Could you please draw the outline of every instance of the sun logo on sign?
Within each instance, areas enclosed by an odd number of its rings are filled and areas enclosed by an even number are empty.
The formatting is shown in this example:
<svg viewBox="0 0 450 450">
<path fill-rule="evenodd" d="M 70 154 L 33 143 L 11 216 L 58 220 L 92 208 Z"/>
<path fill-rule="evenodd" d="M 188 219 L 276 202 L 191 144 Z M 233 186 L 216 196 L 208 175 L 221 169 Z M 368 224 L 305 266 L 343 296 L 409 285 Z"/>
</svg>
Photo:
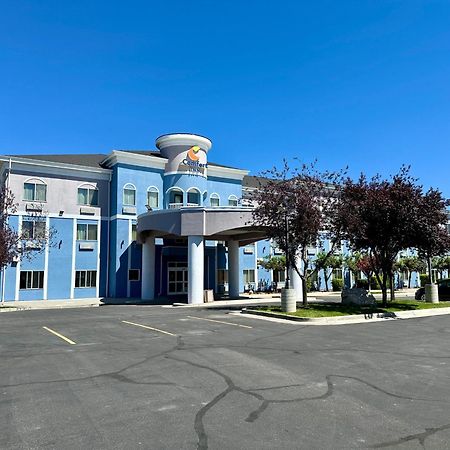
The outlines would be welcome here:
<svg viewBox="0 0 450 450">
<path fill-rule="evenodd" d="M 200 147 L 196 145 L 194 145 L 189 149 L 187 153 L 187 157 L 190 161 L 197 162 L 199 159 L 200 158 L 198 154 Z"/>
</svg>

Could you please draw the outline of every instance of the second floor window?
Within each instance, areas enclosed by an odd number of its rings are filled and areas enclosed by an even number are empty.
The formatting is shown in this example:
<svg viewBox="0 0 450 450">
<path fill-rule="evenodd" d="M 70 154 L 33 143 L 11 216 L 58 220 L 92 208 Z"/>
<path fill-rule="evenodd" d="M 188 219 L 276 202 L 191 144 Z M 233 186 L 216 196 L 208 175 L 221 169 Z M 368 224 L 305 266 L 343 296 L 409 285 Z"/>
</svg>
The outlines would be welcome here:
<svg viewBox="0 0 450 450">
<path fill-rule="evenodd" d="M 210 206 L 212 207 L 216 207 L 220 206 L 220 199 L 218 195 L 219 194 L 211 194 L 210 199 Z"/>
<path fill-rule="evenodd" d="M 43 183 L 39 181 L 30 181 L 24 183 L 24 201 L 37 201 L 46 202 L 47 186 Z"/>
<path fill-rule="evenodd" d="M 238 200 L 236 196 L 232 195 L 228 198 L 228 205 L 233 207 L 237 207 L 238 205 Z"/>
<path fill-rule="evenodd" d="M 124 186 L 123 193 L 123 205 L 128 206 L 136 206 L 136 188 L 131 184 L 127 184 Z"/>
<path fill-rule="evenodd" d="M 147 206 L 148 206 L 153 209 L 157 209 L 159 206 L 159 194 L 158 190 L 154 187 L 150 187 L 147 192 Z"/>
<path fill-rule="evenodd" d="M 88 241 L 97 241 L 97 224 L 77 224 L 77 240 Z"/>
<path fill-rule="evenodd" d="M 92 187 L 82 187 L 78 188 L 78 205 L 98 206 L 98 191 L 96 188 Z"/>
<path fill-rule="evenodd" d="M 44 221 L 34 220 L 24 220 L 22 223 L 22 235 L 23 239 L 44 239 L 45 237 L 46 225 Z"/>
</svg>

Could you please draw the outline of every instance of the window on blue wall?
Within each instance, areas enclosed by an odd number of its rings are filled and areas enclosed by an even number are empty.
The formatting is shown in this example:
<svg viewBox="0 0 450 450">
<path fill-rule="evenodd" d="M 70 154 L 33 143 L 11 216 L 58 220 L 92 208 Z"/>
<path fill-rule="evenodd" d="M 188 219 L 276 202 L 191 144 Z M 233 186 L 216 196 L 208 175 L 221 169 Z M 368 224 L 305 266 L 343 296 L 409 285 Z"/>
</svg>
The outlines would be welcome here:
<svg viewBox="0 0 450 450">
<path fill-rule="evenodd" d="M 210 195 L 210 206 L 212 207 L 216 207 L 220 206 L 220 199 L 218 194 L 214 193 Z"/>
<path fill-rule="evenodd" d="M 156 187 L 149 187 L 147 191 L 147 206 L 151 208 L 152 209 L 157 209 L 159 206 L 159 193 Z"/>
<path fill-rule="evenodd" d="M 124 186 L 123 193 L 123 205 L 128 206 L 136 206 L 136 188 L 131 184 L 127 184 Z"/>
<path fill-rule="evenodd" d="M 183 205 L 183 193 L 181 190 L 177 189 L 171 189 L 169 193 L 169 208 L 174 208 L 179 207 Z"/>
<path fill-rule="evenodd" d="M 44 239 L 46 232 L 46 225 L 45 221 L 39 220 L 24 220 L 22 223 L 22 234 L 21 239 Z"/>
<path fill-rule="evenodd" d="M 97 224 L 77 224 L 77 240 L 90 241 L 97 241 Z"/>
<path fill-rule="evenodd" d="M 245 269 L 244 268 L 243 273 L 244 284 L 253 283 L 255 282 L 255 270 L 251 269 Z"/>
<path fill-rule="evenodd" d="M 230 206 L 237 207 L 238 205 L 238 200 L 236 196 L 232 195 L 228 197 L 228 205 Z"/>
<path fill-rule="evenodd" d="M 87 288 L 96 287 L 97 270 L 81 270 L 80 271 L 76 271 L 75 282 L 75 287 L 78 288 Z"/>
<path fill-rule="evenodd" d="M 44 271 L 20 271 L 20 289 L 42 289 L 44 284 Z"/>
<path fill-rule="evenodd" d="M 199 206 L 200 204 L 200 192 L 195 189 L 191 189 L 190 191 L 189 189 L 187 196 L 188 196 L 187 200 L 188 206 Z"/>
<path fill-rule="evenodd" d="M 80 205 L 97 206 L 98 204 L 98 190 L 94 187 L 82 187 L 78 188 L 78 204 Z"/>
<path fill-rule="evenodd" d="M 39 180 L 31 180 L 24 183 L 24 201 L 35 201 L 46 202 L 46 198 L 47 188 L 46 184 Z"/>
</svg>

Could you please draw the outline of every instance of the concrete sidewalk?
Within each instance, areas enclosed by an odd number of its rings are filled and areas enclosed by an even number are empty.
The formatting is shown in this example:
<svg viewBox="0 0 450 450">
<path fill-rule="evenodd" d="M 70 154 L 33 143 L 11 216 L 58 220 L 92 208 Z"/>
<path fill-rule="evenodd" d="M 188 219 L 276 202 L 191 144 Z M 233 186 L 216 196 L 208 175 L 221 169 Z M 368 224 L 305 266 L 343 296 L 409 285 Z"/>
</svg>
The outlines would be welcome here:
<svg viewBox="0 0 450 450">
<path fill-rule="evenodd" d="M 4 304 L 0 304 L 0 312 L 6 312 L 30 310 L 41 309 L 56 309 L 69 308 L 92 307 L 97 307 L 102 303 L 100 298 L 89 298 L 85 299 L 75 299 L 53 300 L 20 301 L 14 302 L 5 302 Z"/>
</svg>

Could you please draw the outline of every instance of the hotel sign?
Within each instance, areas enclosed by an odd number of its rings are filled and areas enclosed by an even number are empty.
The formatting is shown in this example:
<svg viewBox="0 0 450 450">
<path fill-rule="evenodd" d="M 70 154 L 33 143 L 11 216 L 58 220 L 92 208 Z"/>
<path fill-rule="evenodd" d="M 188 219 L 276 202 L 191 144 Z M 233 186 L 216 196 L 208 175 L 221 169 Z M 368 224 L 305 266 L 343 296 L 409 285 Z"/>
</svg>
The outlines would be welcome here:
<svg viewBox="0 0 450 450">
<path fill-rule="evenodd" d="M 204 175 L 205 171 L 207 167 L 207 163 L 200 163 L 200 146 L 195 145 L 190 147 L 187 152 L 185 157 L 182 161 L 182 165 L 187 166 L 191 174 L 196 175 Z"/>
</svg>

